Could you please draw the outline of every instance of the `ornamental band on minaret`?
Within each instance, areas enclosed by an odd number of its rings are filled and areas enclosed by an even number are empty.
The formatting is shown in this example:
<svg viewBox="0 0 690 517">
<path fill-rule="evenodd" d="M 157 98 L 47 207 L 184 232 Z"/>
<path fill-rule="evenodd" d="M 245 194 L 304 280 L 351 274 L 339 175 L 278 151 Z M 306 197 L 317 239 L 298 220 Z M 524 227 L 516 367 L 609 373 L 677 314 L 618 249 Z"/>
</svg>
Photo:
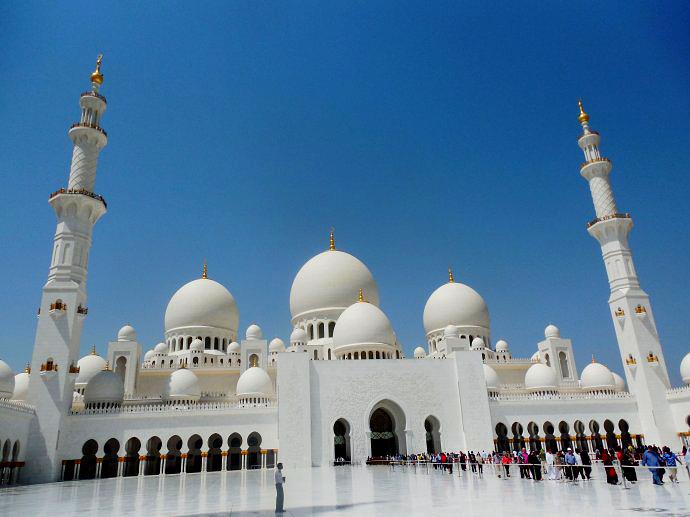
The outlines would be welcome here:
<svg viewBox="0 0 690 517">
<path fill-rule="evenodd" d="M 80 95 L 81 120 L 70 127 L 68 134 L 74 145 L 68 185 L 49 195 L 49 202 L 56 214 L 57 224 L 47 282 L 43 288 L 31 368 L 29 402 L 36 407 L 37 416 L 31 427 L 32 447 L 29 454 L 28 470 L 35 479 L 49 481 L 55 479 L 56 474 L 45 467 L 46 462 L 37 458 L 47 458 L 54 469 L 60 463 L 53 460 L 59 446 L 60 429 L 72 403 L 75 378 L 78 372 L 77 364 L 83 322 L 88 312 L 86 287 L 89 253 L 91 247 L 93 226 L 106 211 L 105 199 L 93 192 L 99 152 L 107 143 L 107 135 L 99 124 L 106 107 L 106 99 L 98 92 L 104 80 L 101 71 L 102 55 L 99 54 L 95 70 L 91 75 L 91 90 Z"/>
<path fill-rule="evenodd" d="M 585 162 L 581 165 L 580 173 L 588 181 L 597 217 L 588 224 L 587 230 L 600 244 L 610 287 L 609 305 L 629 389 L 637 396 L 641 423 L 648 443 L 671 443 L 675 438 L 672 415 L 665 391 L 670 388 L 670 382 L 649 298 L 640 286 L 628 241 L 628 236 L 633 225 L 630 214 L 618 212 L 609 180 L 612 165 L 610 159 L 600 156 L 600 134 L 589 127 L 589 117 L 579 100 L 579 121 L 584 131 L 578 139 L 578 144 L 585 156 Z"/>
</svg>

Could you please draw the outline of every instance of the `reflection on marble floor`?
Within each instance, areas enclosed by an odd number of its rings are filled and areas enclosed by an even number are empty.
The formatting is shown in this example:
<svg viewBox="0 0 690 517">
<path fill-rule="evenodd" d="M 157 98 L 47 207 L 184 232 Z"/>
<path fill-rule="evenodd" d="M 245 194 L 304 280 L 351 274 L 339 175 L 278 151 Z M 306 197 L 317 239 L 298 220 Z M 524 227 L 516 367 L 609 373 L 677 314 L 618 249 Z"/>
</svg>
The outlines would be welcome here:
<svg viewBox="0 0 690 517">
<path fill-rule="evenodd" d="M 302 516 L 335 514 L 356 516 L 381 515 L 400 517 L 407 515 L 446 516 L 454 515 L 531 516 L 636 514 L 673 515 L 690 515 L 690 484 L 684 474 L 680 484 L 654 487 L 641 472 L 641 482 L 629 489 L 607 485 L 601 478 L 577 484 L 550 482 L 535 483 L 517 478 L 502 480 L 489 475 L 482 480 L 470 475 L 454 476 L 435 471 L 391 470 L 387 467 L 336 467 L 286 471 L 285 500 L 286 515 Z M 156 477 L 123 478 L 14 487 L 0 490 L 0 515 L 50 515 L 54 517 L 65 515 L 173 515 L 246 516 L 273 515 L 275 489 L 272 483 L 272 471 L 240 471 Z"/>
</svg>

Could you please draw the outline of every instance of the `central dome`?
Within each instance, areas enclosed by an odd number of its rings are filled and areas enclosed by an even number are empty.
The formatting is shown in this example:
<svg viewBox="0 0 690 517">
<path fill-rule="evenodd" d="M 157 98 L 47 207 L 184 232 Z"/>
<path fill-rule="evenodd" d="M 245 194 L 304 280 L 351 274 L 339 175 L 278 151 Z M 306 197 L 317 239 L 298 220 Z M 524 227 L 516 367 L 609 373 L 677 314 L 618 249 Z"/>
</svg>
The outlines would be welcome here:
<svg viewBox="0 0 690 517">
<path fill-rule="evenodd" d="M 210 279 L 202 278 L 190 282 L 181 287 L 172 297 L 167 307 L 165 315 L 165 332 L 184 327 L 210 327 L 228 330 L 234 335 L 237 330 L 239 322 L 239 314 L 236 302 L 231 293 L 222 284 Z"/>
<path fill-rule="evenodd" d="M 292 284 L 290 295 L 290 309 L 294 324 L 301 318 L 307 317 L 316 312 L 333 310 L 342 311 L 354 303 L 358 298 L 359 289 L 363 289 L 368 301 L 377 307 L 379 303 L 379 296 L 377 286 L 371 273 L 364 263 L 355 257 L 345 252 L 334 250 L 328 250 L 312 258 L 299 270 Z"/>
<path fill-rule="evenodd" d="M 353 345 L 383 345 L 394 346 L 397 341 L 389 319 L 378 307 L 367 302 L 357 302 L 346 309 L 337 320 L 333 337 L 334 348 L 336 349 Z"/>
<path fill-rule="evenodd" d="M 489 313 L 486 304 L 481 296 L 472 288 L 464 284 L 456 282 L 448 282 L 434 291 L 428 299 L 423 312 L 423 325 L 427 334 L 437 331 L 441 331 L 450 324 L 460 327 L 473 326 L 489 329 Z"/>
</svg>

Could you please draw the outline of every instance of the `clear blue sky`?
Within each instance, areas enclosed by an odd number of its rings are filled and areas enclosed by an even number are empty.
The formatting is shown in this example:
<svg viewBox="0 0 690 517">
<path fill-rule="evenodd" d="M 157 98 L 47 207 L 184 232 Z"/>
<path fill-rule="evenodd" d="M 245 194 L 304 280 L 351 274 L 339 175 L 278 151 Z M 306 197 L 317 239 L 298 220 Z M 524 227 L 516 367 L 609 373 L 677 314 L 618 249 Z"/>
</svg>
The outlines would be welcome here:
<svg viewBox="0 0 690 517">
<path fill-rule="evenodd" d="M 678 362 L 689 349 L 687 309 L 690 305 L 690 238 L 688 230 L 690 106 L 690 10 L 687 3 L 498 2 L 491 9 L 454 2 L 256 2 L 153 3 L 93 2 L 6 2 L 1 6 L 0 169 L 3 176 L 0 266 L 3 270 L 0 357 L 17 370 L 30 358 L 41 291 L 46 278 L 55 223 L 46 195 L 66 184 L 72 149 L 66 130 L 78 117 L 78 94 L 86 90 L 97 52 L 103 51 L 107 111 L 102 122 L 110 141 L 101 156 L 95 190 L 108 199 L 109 213 L 96 225 L 89 272 L 89 314 L 81 341 L 84 353 L 95 343 L 102 354 L 122 323 L 134 324 L 146 351 L 162 339 L 164 307 L 176 288 L 199 276 L 206 257 L 210 276 L 227 286 L 239 302 L 241 331 L 258 321 L 267 337 L 290 337 L 289 288 L 301 264 L 327 247 L 329 227 L 335 226 L 338 247 L 363 259 L 380 285 L 381 302 L 408 354 L 424 340 L 421 313 L 429 294 L 447 279 L 447 266 L 484 296 L 490 308 L 493 340 L 507 339 L 515 356 L 531 356 L 549 321 L 574 341 L 580 371 L 595 352 L 599 360 L 622 372 L 607 305 L 608 287 L 598 245 L 584 229 L 594 213 L 586 182 L 579 175 L 577 99 L 583 97 L 593 127 L 602 133 L 602 152 L 614 161 L 612 180 L 620 209 L 633 213 L 632 249 L 643 287 L 650 293 L 671 373 L 679 383 Z"/>
</svg>

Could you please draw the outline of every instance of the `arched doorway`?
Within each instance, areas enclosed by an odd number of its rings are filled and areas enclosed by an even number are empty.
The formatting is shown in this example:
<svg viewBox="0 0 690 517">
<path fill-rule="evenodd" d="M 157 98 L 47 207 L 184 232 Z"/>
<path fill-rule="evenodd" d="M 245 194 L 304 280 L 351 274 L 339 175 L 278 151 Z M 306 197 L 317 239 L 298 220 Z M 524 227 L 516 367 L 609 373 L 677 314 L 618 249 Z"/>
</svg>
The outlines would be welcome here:
<svg viewBox="0 0 690 517">
<path fill-rule="evenodd" d="M 506 452 L 510 450 L 509 441 L 507 436 L 508 434 L 508 430 L 505 424 L 499 422 L 495 428 L 497 438 L 496 443 L 497 452 Z"/>
<path fill-rule="evenodd" d="M 156 436 L 150 438 L 147 442 L 146 448 L 147 452 L 146 457 L 146 463 L 144 471 L 144 475 L 158 475 L 160 472 L 160 464 L 161 460 L 160 455 L 160 451 L 162 447 L 162 442 L 160 438 Z"/>
<path fill-rule="evenodd" d="M 435 417 L 430 415 L 424 421 L 426 444 L 426 449 L 428 454 L 435 454 L 441 452 L 440 429 L 440 421 Z"/>
<path fill-rule="evenodd" d="M 371 457 L 380 457 L 393 456 L 406 453 L 405 436 L 405 432 L 406 426 L 404 413 L 399 405 L 389 400 L 383 400 L 374 406 L 370 412 L 369 419 Z"/>
<path fill-rule="evenodd" d="M 600 433 L 600 426 L 596 420 L 590 420 L 589 427 L 592 434 L 591 439 L 593 443 L 594 449 L 600 451 L 604 448 L 602 439 Z"/>
<path fill-rule="evenodd" d="M 539 426 L 534 422 L 530 422 L 527 427 L 527 429 L 529 436 L 529 442 L 530 450 L 537 451 L 541 450 L 541 443 L 539 435 Z"/>
<path fill-rule="evenodd" d="M 223 440 L 221 436 L 217 433 L 210 436 L 208 443 L 209 449 L 207 457 L 207 471 L 211 472 L 216 471 L 220 471 L 222 468 L 222 453 L 221 449 Z"/>
<path fill-rule="evenodd" d="M 589 452 L 589 448 L 586 437 L 585 432 L 585 427 L 582 421 L 577 420 L 574 424 L 574 428 L 576 435 L 576 447 L 582 451 Z"/>
<path fill-rule="evenodd" d="M 188 451 L 185 471 L 188 473 L 196 473 L 201 472 L 202 463 L 201 448 L 203 444 L 203 439 L 197 434 L 193 434 L 188 440 Z"/>
<path fill-rule="evenodd" d="M 139 451 L 141 447 L 141 443 L 139 439 L 135 437 L 131 437 L 125 444 L 125 452 L 123 476 L 137 476 L 139 472 Z"/>
<path fill-rule="evenodd" d="M 618 440 L 615 433 L 615 427 L 612 421 L 607 419 L 604 423 L 604 428 L 606 432 L 606 444 L 609 449 L 615 449 L 619 445 Z"/>
<path fill-rule="evenodd" d="M 181 448 L 183 443 L 181 438 L 175 434 L 168 440 L 167 445 L 168 452 L 165 467 L 165 474 L 179 474 L 181 471 Z"/>
<path fill-rule="evenodd" d="M 543 424 L 543 429 L 545 436 L 545 441 L 546 449 L 551 452 L 555 454 L 558 450 L 558 446 L 557 441 L 554 434 L 555 430 L 554 425 L 548 421 Z"/>
<path fill-rule="evenodd" d="M 252 432 L 248 437 L 247 442 L 248 446 L 247 459 L 247 469 L 254 469 L 261 468 L 261 460 L 260 447 L 262 440 L 261 435 L 257 432 Z"/>
<path fill-rule="evenodd" d="M 98 444 L 95 440 L 91 439 L 83 444 L 82 451 L 83 456 L 80 461 L 79 479 L 94 479 L 96 474 L 97 459 L 96 455 L 98 451 Z"/>
<path fill-rule="evenodd" d="M 525 441 L 523 435 L 524 430 L 522 425 L 518 422 L 514 422 L 511 428 L 513 435 L 513 448 L 515 451 L 519 451 L 523 448 L 525 448 Z"/>
<path fill-rule="evenodd" d="M 340 465 L 350 461 L 351 456 L 350 447 L 350 425 L 345 419 L 341 418 L 336 421 L 333 426 L 334 438 L 334 465 Z"/>
<path fill-rule="evenodd" d="M 628 446 L 632 446 L 633 444 L 632 438 L 629 432 L 629 425 L 625 419 L 621 419 L 618 424 L 620 432 L 621 442 L 621 446 L 626 449 Z"/>
<path fill-rule="evenodd" d="M 115 369 L 115 373 L 117 373 L 120 377 L 124 383 L 125 378 L 126 374 L 127 360 L 124 356 L 120 356 L 116 361 Z"/>
<path fill-rule="evenodd" d="M 569 432 L 569 426 L 567 422 L 561 421 L 559 424 L 559 428 L 561 443 L 561 449 L 566 450 L 572 447 L 572 443 L 571 438 Z"/>
<path fill-rule="evenodd" d="M 233 433 L 228 439 L 229 450 L 228 453 L 228 459 L 227 470 L 241 470 L 241 455 L 242 437 L 237 433 Z"/>
</svg>

